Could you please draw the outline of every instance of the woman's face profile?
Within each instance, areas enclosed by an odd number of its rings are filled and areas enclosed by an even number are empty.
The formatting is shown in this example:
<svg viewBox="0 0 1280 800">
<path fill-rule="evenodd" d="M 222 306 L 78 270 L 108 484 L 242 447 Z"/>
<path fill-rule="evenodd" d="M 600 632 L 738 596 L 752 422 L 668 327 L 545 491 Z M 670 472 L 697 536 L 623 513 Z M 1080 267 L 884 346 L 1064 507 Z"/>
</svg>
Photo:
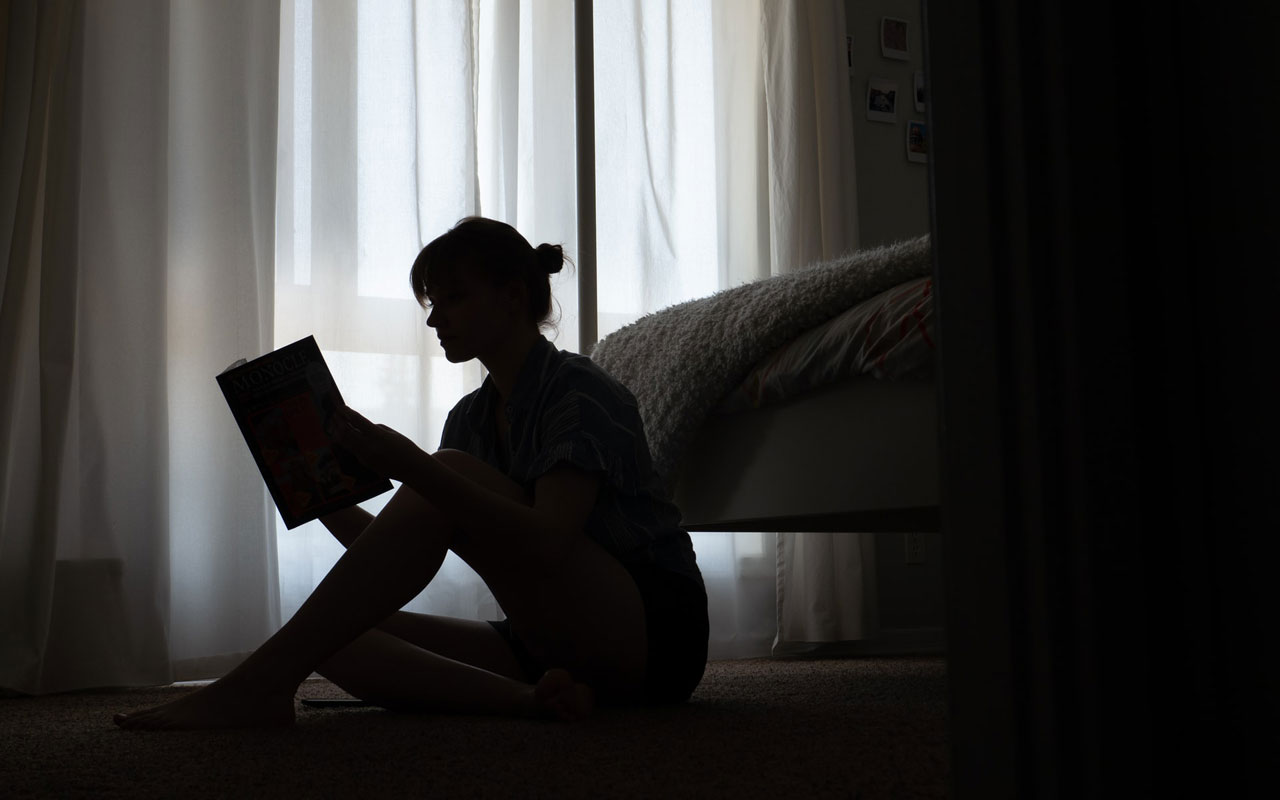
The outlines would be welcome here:
<svg viewBox="0 0 1280 800">
<path fill-rule="evenodd" d="M 426 324 L 434 330 L 447 359 L 454 363 L 461 363 L 496 351 L 511 337 L 514 320 L 510 311 L 512 304 L 509 291 L 505 291 L 463 269 L 454 269 L 447 279 L 432 287 L 427 296 L 429 311 Z"/>
</svg>

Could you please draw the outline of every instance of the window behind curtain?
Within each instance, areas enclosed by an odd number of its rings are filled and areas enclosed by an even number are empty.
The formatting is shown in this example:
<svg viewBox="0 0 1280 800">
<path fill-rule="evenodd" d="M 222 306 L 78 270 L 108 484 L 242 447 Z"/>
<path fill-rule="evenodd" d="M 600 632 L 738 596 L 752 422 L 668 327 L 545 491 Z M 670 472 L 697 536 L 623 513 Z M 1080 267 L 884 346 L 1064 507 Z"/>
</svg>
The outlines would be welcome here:
<svg viewBox="0 0 1280 800">
<path fill-rule="evenodd" d="M 467 214 L 478 213 L 511 222 L 532 241 L 560 242 L 576 255 L 572 0 L 341 3 L 285 0 L 282 8 L 276 344 L 315 334 L 349 404 L 432 449 L 450 407 L 484 378 L 479 363 L 447 364 L 408 288 L 407 271 L 419 248 Z M 602 336 L 648 312 L 768 273 L 758 247 L 761 212 L 757 159 L 761 129 L 757 19 L 754 2 L 595 3 L 599 328 Z M 712 534 L 695 537 L 699 560 L 736 652 L 749 640 L 772 641 L 772 536 Z M 287 618 L 340 554 L 341 547 L 315 522 L 290 532 L 279 527 L 282 606 Z M 410 608 L 472 618 L 495 618 L 501 612 L 474 573 L 451 554 L 438 578 Z M 562 349 L 578 349 L 574 270 L 565 270 L 552 285 L 563 316 L 553 338 Z M 365 505 L 376 512 L 387 496 Z M 737 599 L 748 584 L 753 600 Z"/>
</svg>

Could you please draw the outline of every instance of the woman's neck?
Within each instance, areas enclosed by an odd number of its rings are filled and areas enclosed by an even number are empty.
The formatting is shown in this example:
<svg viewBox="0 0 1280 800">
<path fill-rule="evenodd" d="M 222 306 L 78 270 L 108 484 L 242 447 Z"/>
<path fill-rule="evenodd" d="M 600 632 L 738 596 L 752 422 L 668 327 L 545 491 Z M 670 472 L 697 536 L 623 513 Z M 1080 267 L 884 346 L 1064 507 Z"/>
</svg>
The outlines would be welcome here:
<svg viewBox="0 0 1280 800">
<path fill-rule="evenodd" d="M 505 402 L 510 398 L 521 370 L 531 350 L 540 338 L 540 334 L 536 327 L 512 336 L 508 343 L 499 352 L 481 359 L 502 398 Z"/>
</svg>

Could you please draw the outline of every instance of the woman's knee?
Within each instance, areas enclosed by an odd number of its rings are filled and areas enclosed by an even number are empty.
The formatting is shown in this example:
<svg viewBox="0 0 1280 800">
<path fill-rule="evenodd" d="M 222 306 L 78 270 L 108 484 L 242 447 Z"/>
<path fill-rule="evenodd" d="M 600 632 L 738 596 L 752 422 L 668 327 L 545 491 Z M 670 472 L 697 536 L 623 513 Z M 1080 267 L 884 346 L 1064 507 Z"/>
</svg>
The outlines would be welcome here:
<svg viewBox="0 0 1280 800">
<path fill-rule="evenodd" d="M 406 556 L 412 553 L 426 555 L 431 553 L 442 544 L 446 547 L 450 547 L 456 532 L 452 523 L 432 504 L 405 484 L 400 487 L 352 546 L 367 539 L 380 541 L 395 540 L 400 542 Z"/>
</svg>

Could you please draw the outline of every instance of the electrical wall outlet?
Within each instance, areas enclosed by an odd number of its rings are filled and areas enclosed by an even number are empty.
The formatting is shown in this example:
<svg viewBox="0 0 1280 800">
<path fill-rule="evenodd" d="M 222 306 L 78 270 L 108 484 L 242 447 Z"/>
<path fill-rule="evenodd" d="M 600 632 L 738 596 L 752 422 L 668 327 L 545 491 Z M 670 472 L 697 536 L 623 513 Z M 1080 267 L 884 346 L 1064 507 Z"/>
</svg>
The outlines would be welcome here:
<svg viewBox="0 0 1280 800">
<path fill-rule="evenodd" d="M 904 534 L 905 544 L 905 563 L 909 565 L 917 565 L 925 563 L 925 542 L 923 533 L 916 532 Z"/>
</svg>

